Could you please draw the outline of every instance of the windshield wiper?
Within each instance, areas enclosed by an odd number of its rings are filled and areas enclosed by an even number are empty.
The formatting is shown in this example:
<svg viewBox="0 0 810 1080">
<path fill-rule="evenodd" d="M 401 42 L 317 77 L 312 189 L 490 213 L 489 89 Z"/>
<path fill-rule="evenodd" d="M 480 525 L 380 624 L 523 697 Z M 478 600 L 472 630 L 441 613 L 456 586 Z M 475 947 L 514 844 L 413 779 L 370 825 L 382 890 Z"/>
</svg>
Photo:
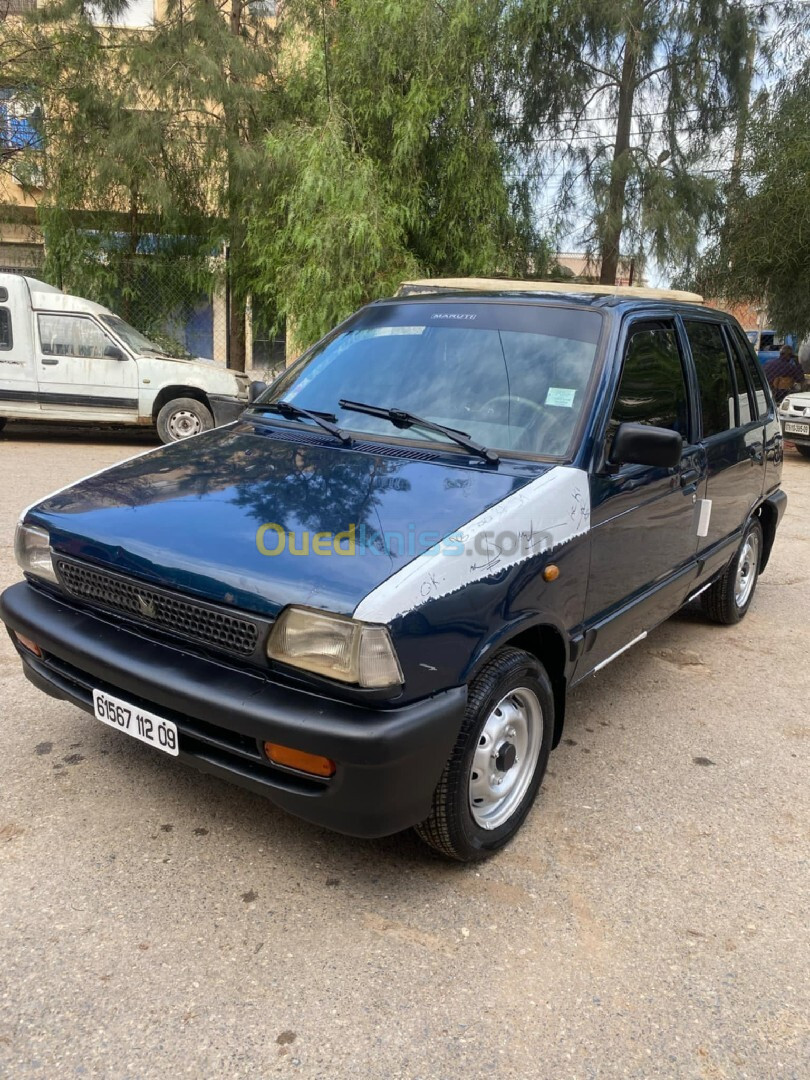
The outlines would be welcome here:
<svg viewBox="0 0 810 1080">
<path fill-rule="evenodd" d="M 468 433 L 437 423 L 401 409 L 380 407 L 353 401 L 341 399 L 338 406 L 348 411 L 355 411 L 386 419 L 399 428 L 416 427 L 444 435 L 460 446 L 481 457 L 491 464 L 497 464 L 500 458 L 496 452 L 471 439 Z"/>
<path fill-rule="evenodd" d="M 347 444 L 351 442 L 350 436 L 335 424 L 336 418 L 334 414 L 306 409 L 286 401 L 276 401 L 267 403 L 254 403 L 248 406 L 249 409 L 265 411 L 276 411 L 286 418 L 295 419 L 308 419 L 342 442 Z"/>
</svg>

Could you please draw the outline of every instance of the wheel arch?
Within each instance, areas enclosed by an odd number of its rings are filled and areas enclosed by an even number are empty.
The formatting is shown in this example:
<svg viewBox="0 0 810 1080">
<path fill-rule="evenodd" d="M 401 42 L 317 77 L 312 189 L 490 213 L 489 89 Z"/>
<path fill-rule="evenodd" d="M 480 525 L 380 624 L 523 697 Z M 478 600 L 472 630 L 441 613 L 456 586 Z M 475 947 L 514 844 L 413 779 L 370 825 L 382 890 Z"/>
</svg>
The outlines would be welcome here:
<svg viewBox="0 0 810 1080">
<path fill-rule="evenodd" d="M 474 677 L 480 670 L 497 652 L 506 647 L 522 649 L 534 656 L 542 663 L 548 674 L 554 694 L 555 720 L 552 748 L 559 743 L 564 726 L 566 702 L 568 655 L 566 636 L 558 626 L 547 622 L 541 622 L 528 626 L 524 625 L 516 627 L 491 643 L 478 654 L 470 670 L 469 677 Z"/>
<path fill-rule="evenodd" d="M 152 419 L 156 422 L 158 414 L 166 403 L 176 398 L 190 398 L 198 401 L 202 404 L 213 414 L 210 402 L 205 392 L 198 387 L 182 384 L 172 384 L 172 385 L 161 388 L 155 398 L 152 408 Z"/>
<path fill-rule="evenodd" d="M 758 508 L 753 517 L 760 522 L 763 534 L 763 548 L 760 560 L 759 573 L 763 571 L 768 563 L 775 538 L 779 517 L 777 508 L 766 499 Z"/>
</svg>

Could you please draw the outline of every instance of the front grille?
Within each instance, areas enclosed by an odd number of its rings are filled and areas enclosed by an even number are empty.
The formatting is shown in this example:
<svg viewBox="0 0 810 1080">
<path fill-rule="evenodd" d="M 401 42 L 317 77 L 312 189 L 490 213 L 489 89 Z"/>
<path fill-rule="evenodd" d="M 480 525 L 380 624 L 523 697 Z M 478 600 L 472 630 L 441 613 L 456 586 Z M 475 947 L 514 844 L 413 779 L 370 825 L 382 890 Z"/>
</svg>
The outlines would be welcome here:
<svg viewBox="0 0 810 1080">
<path fill-rule="evenodd" d="M 140 621 L 179 636 L 245 656 L 251 656 L 258 645 L 259 626 L 245 617 L 202 603 L 70 560 L 56 556 L 54 560 L 55 569 L 65 590 L 71 595 L 85 602 L 128 614 Z"/>
</svg>

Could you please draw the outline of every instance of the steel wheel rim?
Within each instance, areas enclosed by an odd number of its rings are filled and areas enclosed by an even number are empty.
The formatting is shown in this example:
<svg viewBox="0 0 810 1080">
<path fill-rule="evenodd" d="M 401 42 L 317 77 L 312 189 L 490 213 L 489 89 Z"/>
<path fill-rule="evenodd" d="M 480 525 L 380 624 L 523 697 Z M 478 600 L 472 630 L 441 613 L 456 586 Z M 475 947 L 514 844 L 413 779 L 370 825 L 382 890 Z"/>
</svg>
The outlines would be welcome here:
<svg viewBox="0 0 810 1080">
<path fill-rule="evenodd" d="M 509 820 L 524 798 L 536 769 L 543 738 L 543 713 L 536 692 L 525 687 L 519 687 L 508 692 L 492 709 L 480 733 L 470 770 L 469 787 L 469 803 L 472 816 L 478 826 L 487 830 L 497 829 Z"/>
<path fill-rule="evenodd" d="M 171 415 L 168 421 L 168 429 L 170 434 L 174 440 L 180 440 L 198 434 L 202 429 L 200 419 L 193 412 L 186 410 L 179 410 Z"/>
<path fill-rule="evenodd" d="M 759 554 L 759 540 L 756 532 L 751 532 L 747 537 L 739 556 L 735 584 L 735 601 L 738 607 L 743 608 L 750 598 L 756 580 Z"/>
</svg>

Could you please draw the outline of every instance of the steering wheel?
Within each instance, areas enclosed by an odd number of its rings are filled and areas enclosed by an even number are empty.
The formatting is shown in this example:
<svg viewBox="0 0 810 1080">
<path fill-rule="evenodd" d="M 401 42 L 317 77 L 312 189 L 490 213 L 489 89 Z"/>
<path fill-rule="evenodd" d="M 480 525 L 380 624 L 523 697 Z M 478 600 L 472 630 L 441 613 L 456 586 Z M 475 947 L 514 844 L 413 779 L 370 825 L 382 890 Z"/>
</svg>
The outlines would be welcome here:
<svg viewBox="0 0 810 1080">
<path fill-rule="evenodd" d="M 543 408 L 537 402 L 523 397 L 504 395 L 499 395 L 489 400 L 482 406 L 483 410 L 490 408 L 502 403 L 505 403 L 510 406 L 515 404 L 523 406 L 535 413 L 539 418 L 545 415 Z"/>
</svg>

